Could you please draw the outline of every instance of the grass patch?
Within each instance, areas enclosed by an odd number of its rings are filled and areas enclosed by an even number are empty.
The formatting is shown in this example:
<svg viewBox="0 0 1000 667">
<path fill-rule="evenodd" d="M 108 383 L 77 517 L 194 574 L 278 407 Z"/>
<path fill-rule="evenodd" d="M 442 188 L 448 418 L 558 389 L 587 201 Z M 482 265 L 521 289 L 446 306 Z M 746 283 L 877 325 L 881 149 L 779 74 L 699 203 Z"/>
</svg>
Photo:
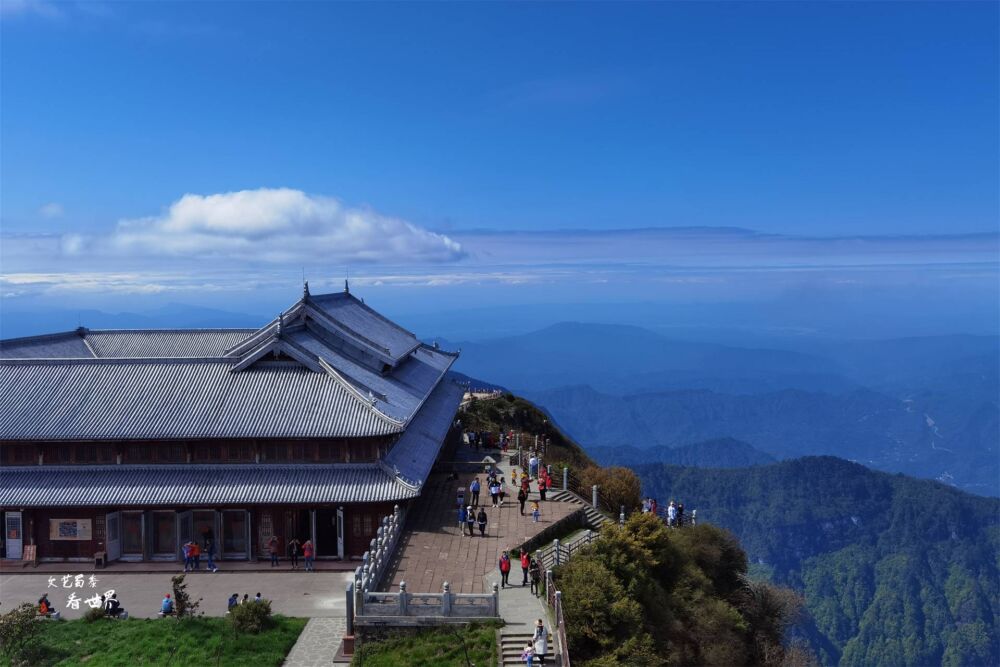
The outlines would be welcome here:
<svg viewBox="0 0 1000 667">
<path fill-rule="evenodd" d="M 257 635 L 245 634 L 236 636 L 224 618 L 202 617 L 179 621 L 175 619 L 130 619 L 123 621 L 105 620 L 89 623 L 82 620 L 46 622 L 27 664 L 34 666 L 53 666 L 86 665 L 90 667 L 110 667 L 142 665 L 196 665 L 200 667 L 225 666 L 277 666 L 281 664 L 306 624 L 306 619 L 274 616 L 274 626 Z M 12 664 L 4 659 L 0 665 L 7 667 Z"/>
<path fill-rule="evenodd" d="M 362 667 L 466 667 L 471 664 L 476 667 L 495 667 L 497 663 L 496 631 L 499 623 L 483 623 L 466 626 L 445 626 L 422 629 L 415 632 L 395 631 L 368 635 L 365 642 L 357 648 L 351 666 Z"/>
</svg>

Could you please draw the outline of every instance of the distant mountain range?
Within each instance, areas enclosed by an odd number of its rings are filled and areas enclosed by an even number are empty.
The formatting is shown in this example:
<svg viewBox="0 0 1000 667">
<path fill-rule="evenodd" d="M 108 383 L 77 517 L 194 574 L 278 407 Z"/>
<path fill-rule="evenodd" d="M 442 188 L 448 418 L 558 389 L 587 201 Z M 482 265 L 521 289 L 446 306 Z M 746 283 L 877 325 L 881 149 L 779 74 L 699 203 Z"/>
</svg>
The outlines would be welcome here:
<svg viewBox="0 0 1000 667">
<path fill-rule="evenodd" d="M 84 326 L 93 329 L 154 329 L 177 328 L 257 328 L 268 322 L 273 315 L 265 317 L 216 309 L 177 304 L 168 304 L 157 308 L 140 312 L 122 312 L 112 313 L 91 309 L 72 311 L 61 309 L 35 310 L 28 311 L 13 309 L 5 306 L 0 321 L 0 338 L 11 338 L 68 331 Z"/>
<path fill-rule="evenodd" d="M 461 348 L 460 371 L 505 386 L 543 406 L 567 433 L 603 460 L 662 461 L 665 454 L 654 449 L 645 457 L 640 452 L 660 447 L 673 448 L 721 438 L 734 438 L 776 459 L 825 453 L 855 460 L 877 468 L 940 480 L 977 493 L 1000 496 L 1000 337 L 961 335 L 878 341 L 837 341 L 807 338 L 775 338 L 774 347 L 743 347 L 669 339 L 648 330 L 630 326 L 564 323 L 527 334 L 467 343 L 443 342 L 445 348 Z M 633 448 L 617 456 L 606 449 Z"/>
<path fill-rule="evenodd" d="M 662 500 L 675 497 L 697 511 L 699 520 L 726 527 L 738 536 L 758 574 L 802 591 L 809 614 L 799 628 L 826 665 L 995 665 L 1000 663 L 1000 500 L 973 496 L 938 483 L 876 472 L 835 457 L 810 457 L 764 466 L 724 470 L 647 464 L 636 467 L 646 494 Z"/>
<path fill-rule="evenodd" d="M 587 450 L 588 454 L 603 466 L 633 466 L 644 463 L 654 462 L 682 466 L 735 468 L 774 463 L 776 459 L 744 442 L 730 438 L 720 438 L 674 448 L 661 446 L 642 449 L 628 446 L 616 447 L 592 447 Z"/>
</svg>

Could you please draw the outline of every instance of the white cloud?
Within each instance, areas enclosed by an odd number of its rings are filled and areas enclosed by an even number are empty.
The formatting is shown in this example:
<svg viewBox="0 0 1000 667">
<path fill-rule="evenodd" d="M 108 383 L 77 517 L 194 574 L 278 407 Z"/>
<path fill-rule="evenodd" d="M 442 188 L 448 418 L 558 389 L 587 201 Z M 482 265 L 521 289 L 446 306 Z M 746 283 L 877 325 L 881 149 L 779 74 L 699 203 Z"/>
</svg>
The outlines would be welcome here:
<svg viewBox="0 0 1000 667">
<path fill-rule="evenodd" d="M 64 17 L 64 12 L 54 3 L 41 0 L 0 0 L 0 15 L 9 17 L 18 16 L 33 15 L 50 19 L 58 19 Z"/>
<path fill-rule="evenodd" d="M 61 217 L 64 213 L 63 205 L 56 202 L 51 202 L 45 204 L 39 208 L 39 213 L 43 218 L 50 219 Z"/>
<path fill-rule="evenodd" d="M 461 245 L 446 236 L 428 231 L 404 220 L 383 215 L 369 208 L 347 208 L 334 198 L 311 195 L 294 189 L 260 189 L 209 195 L 185 194 L 162 215 L 121 221 L 109 236 L 86 239 L 75 235 L 64 237 L 62 247 L 67 254 L 80 254 L 86 251 L 117 254 L 205 258 L 278 263 L 347 261 L 352 262 L 440 262 L 457 260 L 464 255 Z"/>
</svg>

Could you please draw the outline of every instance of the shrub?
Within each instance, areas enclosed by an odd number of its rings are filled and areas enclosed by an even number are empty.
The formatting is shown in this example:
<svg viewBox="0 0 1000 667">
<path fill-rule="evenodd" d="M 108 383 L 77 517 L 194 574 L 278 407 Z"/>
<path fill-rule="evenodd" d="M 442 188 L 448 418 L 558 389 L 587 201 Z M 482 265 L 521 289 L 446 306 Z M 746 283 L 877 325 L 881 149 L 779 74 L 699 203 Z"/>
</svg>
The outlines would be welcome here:
<svg viewBox="0 0 1000 667">
<path fill-rule="evenodd" d="M 0 653 L 10 660 L 12 664 L 17 664 L 23 657 L 26 650 L 33 646 L 35 639 L 43 624 L 36 622 L 37 611 L 31 603 L 25 603 L 0 616 Z"/>
<path fill-rule="evenodd" d="M 84 614 L 83 619 L 85 622 L 92 623 L 99 620 L 105 618 L 105 611 L 102 606 L 97 608 L 91 608 Z"/>
<path fill-rule="evenodd" d="M 171 578 L 173 592 L 175 613 L 178 618 L 190 618 L 198 615 L 198 609 L 203 598 L 192 600 L 186 591 L 185 575 L 181 574 Z"/>
<path fill-rule="evenodd" d="M 619 510 L 623 505 L 628 513 L 641 505 L 642 490 L 639 478 L 632 469 L 621 467 L 602 468 L 595 465 L 584 469 L 580 475 L 580 482 L 583 487 L 585 496 L 589 498 L 590 489 L 594 485 L 598 485 L 600 495 L 616 514 Z"/>
<path fill-rule="evenodd" d="M 271 626 L 273 622 L 270 600 L 263 600 L 259 602 L 254 601 L 235 606 L 230 612 L 228 618 L 236 634 L 258 634 L 263 630 Z"/>
</svg>

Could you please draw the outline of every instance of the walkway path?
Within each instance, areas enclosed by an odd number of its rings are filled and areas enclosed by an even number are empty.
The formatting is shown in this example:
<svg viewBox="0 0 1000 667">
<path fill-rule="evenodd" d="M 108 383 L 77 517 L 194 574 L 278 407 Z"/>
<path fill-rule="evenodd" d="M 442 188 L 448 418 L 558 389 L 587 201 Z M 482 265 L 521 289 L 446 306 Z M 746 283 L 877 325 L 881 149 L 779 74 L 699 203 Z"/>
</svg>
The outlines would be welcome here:
<svg viewBox="0 0 1000 667">
<path fill-rule="evenodd" d="M 284 667 L 325 667 L 333 664 L 333 659 L 338 649 L 346 630 L 346 621 L 344 617 L 337 618 L 311 618 L 283 663 Z"/>
<path fill-rule="evenodd" d="M 407 529 L 401 540 L 396 561 L 387 574 L 388 590 L 397 590 L 400 582 L 405 580 L 410 592 L 440 592 L 445 581 L 450 582 L 452 593 L 482 593 L 491 590 L 484 576 L 496 570 L 499 557 L 503 550 L 515 547 L 576 510 L 579 506 L 569 502 L 547 501 L 541 503 L 541 521 L 533 524 L 528 504 L 524 516 L 520 515 L 516 497 L 509 497 L 502 508 L 491 508 L 489 494 L 484 491 L 479 498 L 485 502 L 488 518 L 487 537 L 479 537 L 478 527 L 473 538 L 458 527 L 456 497 L 458 488 L 467 489 L 475 474 L 460 473 L 457 480 L 446 473 L 435 473 L 425 487 L 422 495 L 411 509 L 407 521 Z M 498 464 L 505 477 L 510 480 L 509 461 L 505 458 Z M 510 578 L 520 577 L 520 567 L 514 567 Z M 529 502 L 538 498 L 537 491 L 532 491 Z M 480 480 L 485 484 L 485 474 L 479 474 Z"/>
</svg>

